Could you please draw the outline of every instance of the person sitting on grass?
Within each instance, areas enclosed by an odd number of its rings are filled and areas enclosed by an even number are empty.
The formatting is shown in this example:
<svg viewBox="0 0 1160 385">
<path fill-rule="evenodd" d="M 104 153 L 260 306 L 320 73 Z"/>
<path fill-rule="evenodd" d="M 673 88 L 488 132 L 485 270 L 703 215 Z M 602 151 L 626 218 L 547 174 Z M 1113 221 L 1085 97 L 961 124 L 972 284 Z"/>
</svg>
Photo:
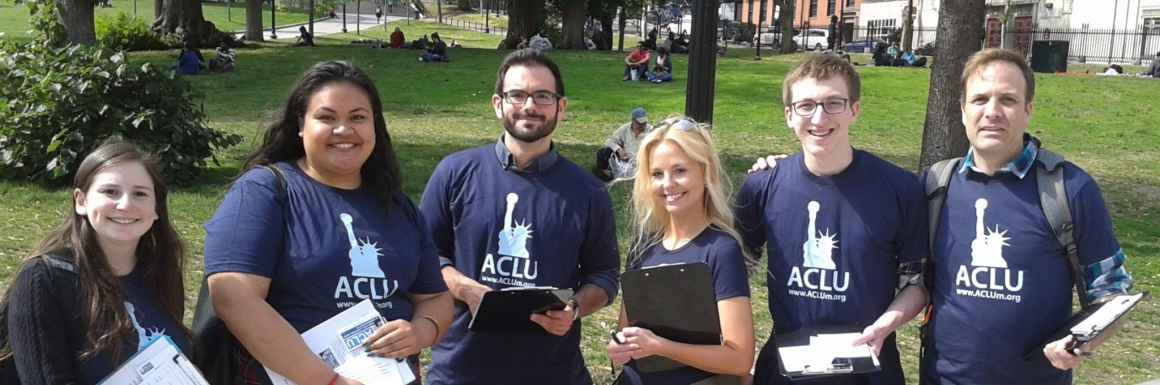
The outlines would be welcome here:
<svg viewBox="0 0 1160 385">
<path fill-rule="evenodd" d="M 209 70 L 215 72 L 228 72 L 234 69 L 236 61 L 236 52 L 230 47 L 228 42 L 224 41 L 215 50 L 216 58 L 209 61 Z"/>
<path fill-rule="evenodd" d="M 205 68 L 205 61 L 199 50 L 194 47 L 192 43 L 187 42 L 179 54 L 178 53 L 177 62 L 175 69 L 179 75 L 195 75 Z"/>
<path fill-rule="evenodd" d="M 658 53 L 653 68 L 653 72 L 648 75 L 648 81 L 658 84 L 664 82 L 672 81 L 672 60 L 668 50 L 664 47 L 659 47 L 657 51 Z"/>
<path fill-rule="evenodd" d="M 1160 51 L 1158 51 L 1152 61 L 1151 67 L 1150 67 L 1149 71 L 1145 73 L 1146 76 L 1150 76 L 1155 78 L 1160 76 Z"/>
<path fill-rule="evenodd" d="M 299 26 L 299 35 L 296 41 L 296 46 L 314 46 L 313 37 L 311 33 L 307 29 L 305 26 Z"/>
<path fill-rule="evenodd" d="M 633 80 L 645 80 L 650 58 L 650 54 L 648 49 L 642 41 L 625 59 L 624 81 Z"/>
<path fill-rule="evenodd" d="M 431 33 L 432 42 L 430 48 L 418 60 L 422 62 L 448 62 L 449 60 L 447 53 L 447 47 L 446 43 L 442 41 L 438 33 Z"/>
<path fill-rule="evenodd" d="M 390 43 L 389 46 L 392 48 L 403 48 L 406 42 L 404 34 L 399 27 L 396 27 L 394 31 L 390 35 L 389 39 Z"/>
</svg>

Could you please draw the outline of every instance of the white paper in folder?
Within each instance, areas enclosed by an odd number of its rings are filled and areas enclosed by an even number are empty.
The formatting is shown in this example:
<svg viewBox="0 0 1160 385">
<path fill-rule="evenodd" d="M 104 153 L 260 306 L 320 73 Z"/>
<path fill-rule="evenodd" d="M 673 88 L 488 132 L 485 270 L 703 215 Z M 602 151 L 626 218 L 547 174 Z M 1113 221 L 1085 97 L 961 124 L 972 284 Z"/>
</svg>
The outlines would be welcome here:
<svg viewBox="0 0 1160 385">
<path fill-rule="evenodd" d="M 414 374 L 405 360 L 369 356 L 364 350 L 362 344 L 375 330 L 385 322 L 370 300 L 365 300 L 303 333 L 302 337 L 310 350 L 329 366 L 342 376 L 356 380 L 366 385 L 405 385 L 415 380 Z M 267 368 L 266 370 L 274 385 L 295 385 L 293 382 Z"/>
</svg>

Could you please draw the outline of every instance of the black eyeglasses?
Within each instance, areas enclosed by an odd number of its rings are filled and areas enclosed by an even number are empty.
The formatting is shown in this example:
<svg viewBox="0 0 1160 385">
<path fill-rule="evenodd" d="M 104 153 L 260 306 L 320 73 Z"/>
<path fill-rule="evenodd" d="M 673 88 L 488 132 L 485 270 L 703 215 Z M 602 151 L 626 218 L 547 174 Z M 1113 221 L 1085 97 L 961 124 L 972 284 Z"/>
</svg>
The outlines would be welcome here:
<svg viewBox="0 0 1160 385">
<path fill-rule="evenodd" d="M 501 95 L 506 102 L 513 105 L 522 105 L 526 103 L 530 97 L 534 104 L 539 105 L 550 105 L 554 104 L 560 99 L 560 95 L 550 91 L 538 91 L 531 93 L 521 90 L 512 90 L 501 93 Z"/>
<path fill-rule="evenodd" d="M 826 114 L 838 114 L 846 111 L 849 103 L 848 99 L 844 98 L 834 98 L 819 102 L 812 100 L 803 100 L 791 104 L 791 107 L 796 114 L 803 117 L 812 117 L 820 105 Z"/>
</svg>

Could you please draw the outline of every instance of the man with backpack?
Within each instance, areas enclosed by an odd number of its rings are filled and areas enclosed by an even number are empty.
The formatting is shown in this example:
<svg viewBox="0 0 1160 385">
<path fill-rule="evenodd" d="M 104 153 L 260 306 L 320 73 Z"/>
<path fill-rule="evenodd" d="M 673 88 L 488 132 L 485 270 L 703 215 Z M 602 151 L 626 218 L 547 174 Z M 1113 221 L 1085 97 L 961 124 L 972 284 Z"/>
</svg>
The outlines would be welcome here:
<svg viewBox="0 0 1160 385">
<path fill-rule="evenodd" d="M 932 306 L 923 334 L 923 354 L 920 377 L 923 384 L 1072 384 L 1072 373 L 1099 343 L 1077 347 L 1069 334 L 1055 334 L 1065 328 L 1072 311 L 1071 289 L 1073 284 L 1083 307 L 1108 301 L 1114 295 L 1125 294 L 1133 282 L 1124 267 L 1125 256 L 1115 236 L 1111 220 L 1096 182 L 1079 167 L 1042 148 L 1039 141 L 1025 132 L 1033 110 L 1034 78 L 1021 52 L 988 48 L 973 55 L 966 63 L 962 77 L 962 114 L 970 149 L 964 157 L 934 164 L 923 176 L 930 205 L 931 266 L 926 275 Z"/>
</svg>

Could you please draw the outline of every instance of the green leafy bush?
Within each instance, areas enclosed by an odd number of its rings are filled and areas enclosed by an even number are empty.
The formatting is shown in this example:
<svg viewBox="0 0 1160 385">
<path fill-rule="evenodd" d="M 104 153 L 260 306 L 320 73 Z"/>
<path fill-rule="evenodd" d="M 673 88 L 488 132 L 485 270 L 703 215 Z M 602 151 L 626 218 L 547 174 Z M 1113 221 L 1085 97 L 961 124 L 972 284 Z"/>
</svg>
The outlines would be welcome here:
<svg viewBox="0 0 1160 385">
<path fill-rule="evenodd" d="M 213 157 L 214 151 L 240 142 L 240 136 L 220 132 L 208 127 L 203 111 L 194 104 L 195 95 L 187 83 L 166 69 L 159 69 L 150 64 L 134 65 L 127 63 L 122 53 L 111 54 L 103 49 L 71 45 L 59 48 L 40 43 L 20 44 L 0 40 L 0 102 L 0 177 L 55 182 L 67 181 L 85 155 L 108 137 L 121 136 L 159 155 L 165 175 L 172 181 L 191 181 Z"/>
<path fill-rule="evenodd" d="M 146 50 L 158 50 L 168 48 L 150 29 L 147 23 L 122 12 L 110 18 L 97 18 L 95 27 L 98 44 L 108 49 L 133 51 Z"/>
</svg>

